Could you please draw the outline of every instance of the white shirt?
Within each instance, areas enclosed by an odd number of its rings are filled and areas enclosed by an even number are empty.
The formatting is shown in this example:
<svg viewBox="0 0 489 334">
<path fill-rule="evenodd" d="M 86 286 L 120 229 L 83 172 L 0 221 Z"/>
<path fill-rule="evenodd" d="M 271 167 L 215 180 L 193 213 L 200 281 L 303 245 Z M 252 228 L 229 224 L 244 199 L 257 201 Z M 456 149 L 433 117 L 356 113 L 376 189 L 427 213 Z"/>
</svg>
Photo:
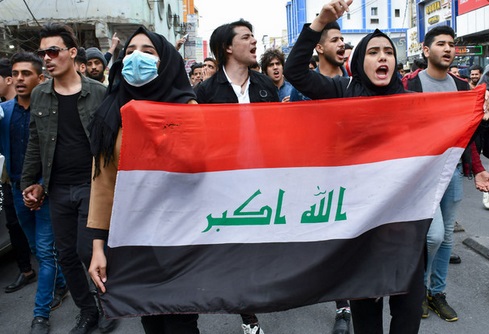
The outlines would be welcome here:
<svg viewBox="0 0 489 334">
<path fill-rule="evenodd" d="M 238 99 L 238 103 L 250 103 L 249 92 L 249 87 L 250 79 L 248 76 L 248 78 L 242 85 L 233 83 L 229 77 L 226 72 L 225 67 L 223 67 L 224 74 L 231 85 Z M 243 93 L 241 93 L 243 85 L 244 85 L 244 88 Z"/>
</svg>

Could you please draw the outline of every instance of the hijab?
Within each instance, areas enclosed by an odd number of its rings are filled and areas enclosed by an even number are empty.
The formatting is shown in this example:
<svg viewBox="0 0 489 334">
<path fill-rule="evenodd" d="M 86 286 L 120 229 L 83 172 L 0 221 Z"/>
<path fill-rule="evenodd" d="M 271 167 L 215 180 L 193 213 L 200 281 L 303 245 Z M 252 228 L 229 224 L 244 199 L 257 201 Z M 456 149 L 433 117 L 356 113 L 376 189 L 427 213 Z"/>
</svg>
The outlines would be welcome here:
<svg viewBox="0 0 489 334">
<path fill-rule="evenodd" d="M 349 96 L 367 96 L 386 95 L 404 93 L 405 91 L 403 87 L 402 82 L 394 72 L 388 86 L 377 86 L 372 83 L 364 71 L 364 61 L 367 50 L 367 46 L 370 40 L 377 37 L 385 37 L 393 47 L 395 59 L 395 66 L 397 66 L 397 56 L 395 46 L 390 38 L 379 30 L 377 29 L 372 33 L 366 35 L 353 50 L 350 63 L 350 68 L 352 75 L 352 80 L 350 84 L 350 88 L 346 95 Z"/>
<path fill-rule="evenodd" d="M 182 57 L 176 50 L 163 36 L 140 27 L 134 33 L 127 41 L 118 59 L 111 67 L 109 73 L 109 83 L 106 95 L 100 106 L 96 111 L 93 119 L 89 127 L 90 134 L 91 150 L 95 158 L 95 170 L 94 177 L 100 173 L 100 157 L 104 156 L 104 167 L 114 158 L 114 149 L 118 131 L 122 125 L 120 108 L 131 100 L 143 100 L 176 103 L 186 103 L 190 100 L 196 98 L 188 80 Z M 137 35 L 144 33 L 152 42 L 160 59 L 157 78 L 139 88 L 129 84 L 124 80 L 121 74 L 123 66 L 123 58 L 131 40 Z"/>
</svg>

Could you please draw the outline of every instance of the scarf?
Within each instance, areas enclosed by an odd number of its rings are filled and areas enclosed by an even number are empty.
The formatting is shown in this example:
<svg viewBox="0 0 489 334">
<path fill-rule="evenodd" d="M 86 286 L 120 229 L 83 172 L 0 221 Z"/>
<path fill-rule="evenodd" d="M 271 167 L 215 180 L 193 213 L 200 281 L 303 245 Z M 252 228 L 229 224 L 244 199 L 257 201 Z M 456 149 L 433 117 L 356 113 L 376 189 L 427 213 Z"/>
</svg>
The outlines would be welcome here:
<svg viewBox="0 0 489 334">
<path fill-rule="evenodd" d="M 95 158 L 95 166 L 94 177 L 100 174 L 100 157 L 104 156 L 104 168 L 114 159 L 114 149 L 118 131 L 122 125 L 120 108 L 131 100 L 143 100 L 176 103 L 186 103 L 192 99 L 197 99 L 189 83 L 182 58 L 173 45 L 166 40 L 162 35 L 149 31 L 143 27 L 139 27 L 127 41 L 119 57 L 109 70 L 109 83 L 105 98 L 97 110 L 89 127 L 91 147 L 91 151 Z M 125 81 L 121 74 L 123 66 L 122 60 L 126 50 L 133 37 L 141 33 L 145 34 L 152 42 L 160 59 L 157 78 L 140 87 L 133 87 Z"/>
<path fill-rule="evenodd" d="M 395 46 L 390 38 L 379 30 L 377 28 L 374 32 L 365 36 L 354 49 L 353 53 L 351 57 L 350 68 L 352 75 L 352 80 L 350 85 L 351 89 L 347 92 L 347 96 L 371 96 L 396 94 L 405 92 L 401 81 L 398 77 L 395 72 L 394 72 L 388 86 L 377 86 L 372 83 L 364 71 L 364 61 L 366 54 L 367 45 L 372 38 L 379 37 L 384 37 L 388 39 L 393 48 L 396 61 L 395 62 L 395 66 L 397 66 L 397 56 Z"/>
</svg>

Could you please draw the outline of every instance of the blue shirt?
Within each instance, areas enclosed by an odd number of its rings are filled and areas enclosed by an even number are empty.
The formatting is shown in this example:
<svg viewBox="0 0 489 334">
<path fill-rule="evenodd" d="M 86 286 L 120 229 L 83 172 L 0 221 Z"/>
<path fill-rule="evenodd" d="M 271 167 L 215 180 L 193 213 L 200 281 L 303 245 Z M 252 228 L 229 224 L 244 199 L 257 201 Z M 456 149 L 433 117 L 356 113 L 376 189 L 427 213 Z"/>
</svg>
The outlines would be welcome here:
<svg viewBox="0 0 489 334">
<path fill-rule="evenodd" d="M 300 101 L 311 100 L 300 92 L 295 88 L 293 86 L 292 92 L 291 90 L 290 101 L 292 102 L 296 101 Z M 349 77 L 348 73 L 344 67 L 342 65 L 341 69 L 343 74 L 341 75 L 344 77 Z M 315 70 L 315 71 L 319 73 L 319 65 Z"/>
<path fill-rule="evenodd" d="M 286 97 L 291 95 L 291 93 L 293 89 L 293 87 L 288 81 L 284 80 L 284 82 L 282 86 L 278 89 L 278 93 L 280 102 Z"/>
<path fill-rule="evenodd" d="M 15 182 L 19 182 L 21 177 L 22 169 L 29 137 L 30 108 L 26 109 L 19 105 L 16 97 L 16 98 L 15 106 L 14 106 L 10 123 L 10 140 L 11 164 L 10 179 Z"/>
</svg>

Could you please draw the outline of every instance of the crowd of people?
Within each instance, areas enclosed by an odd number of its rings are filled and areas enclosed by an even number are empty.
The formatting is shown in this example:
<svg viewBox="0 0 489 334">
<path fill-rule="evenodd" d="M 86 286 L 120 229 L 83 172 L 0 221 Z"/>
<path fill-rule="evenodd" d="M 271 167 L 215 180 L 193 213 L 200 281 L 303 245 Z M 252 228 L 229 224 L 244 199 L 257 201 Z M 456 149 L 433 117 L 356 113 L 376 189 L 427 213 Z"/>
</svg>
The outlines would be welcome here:
<svg viewBox="0 0 489 334">
<path fill-rule="evenodd" d="M 87 333 L 98 327 L 103 334 L 112 331 L 118 322 L 104 317 L 97 292 L 105 292 L 107 262 L 106 251 L 121 141 L 121 107 L 132 99 L 185 104 L 285 102 L 363 96 L 380 96 L 413 92 L 446 92 L 472 89 L 481 84 L 489 85 L 489 69 L 475 65 L 464 71 L 453 63 L 455 55 L 454 30 L 447 26 L 433 28 L 424 36 L 423 59 L 415 61 L 409 71 L 397 61 L 396 49 L 391 39 L 378 29 L 366 36 L 353 48 L 345 42 L 337 21 L 347 10 L 352 0 L 333 0 L 322 7 L 312 24 L 305 25 L 287 60 L 281 50 L 269 49 L 257 60 L 252 24 L 244 20 L 221 25 L 212 34 L 209 45 L 214 56 L 193 65 L 187 74 L 179 49 L 185 41 L 181 39 L 175 47 L 161 35 L 140 27 L 126 41 L 117 60 L 111 59 L 121 40 L 114 34 L 111 47 L 105 54 L 95 47 L 81 48 L 72 29 L 66 25 L 51 22 L 40 29 L 40 44 L 37 52 L 18 52 L 9 59 L 0 59 L 0 144 L 0 153 L 6 157 L 2 176 L 3 206 L 20 273 L 4 292 L 12 293 L 37 280 L 31 334 L 49 333 L 49 314 L 60 306 L 69 292 L 80 313 L 70 334 Z M 446 287 L 453 242 L 453 231 L 462 194 L 462 176 L 473 175 L 476 189 L 483 191 L 484 205 L 489 208 L 489 174 L 482 165 L 480 155 L 489 140 L 485 131 L 470 143 L 460 161 L 438 208 L 426 238 L 426 258 L 412 260 L 417 268 L 408 293 L 389 297 L 392 333 L 418 333 L 421 319 L 428 317 L 431 310 L 446 321 L 456 321 L 459 315 L 447 302 Z M 333 334 L 349 334 L 352 320 L 355 333 L 383 333 L 382 299 L 336 300 L 335 324 L 331 330 Z M 145 333 L 198 333 L 198 314 L 168 314 L 140 317 Z M 255 313 L 241 314 L 243 334 L 264 334 L 263 329 Z M 39 270 L 35 272 L 30 261 L 31 253 L 35 255 Z M 485 112 L 489 95 L 487 90 Z M 92 281 L 87 280 L 87 270 Z"/>
</svg>

